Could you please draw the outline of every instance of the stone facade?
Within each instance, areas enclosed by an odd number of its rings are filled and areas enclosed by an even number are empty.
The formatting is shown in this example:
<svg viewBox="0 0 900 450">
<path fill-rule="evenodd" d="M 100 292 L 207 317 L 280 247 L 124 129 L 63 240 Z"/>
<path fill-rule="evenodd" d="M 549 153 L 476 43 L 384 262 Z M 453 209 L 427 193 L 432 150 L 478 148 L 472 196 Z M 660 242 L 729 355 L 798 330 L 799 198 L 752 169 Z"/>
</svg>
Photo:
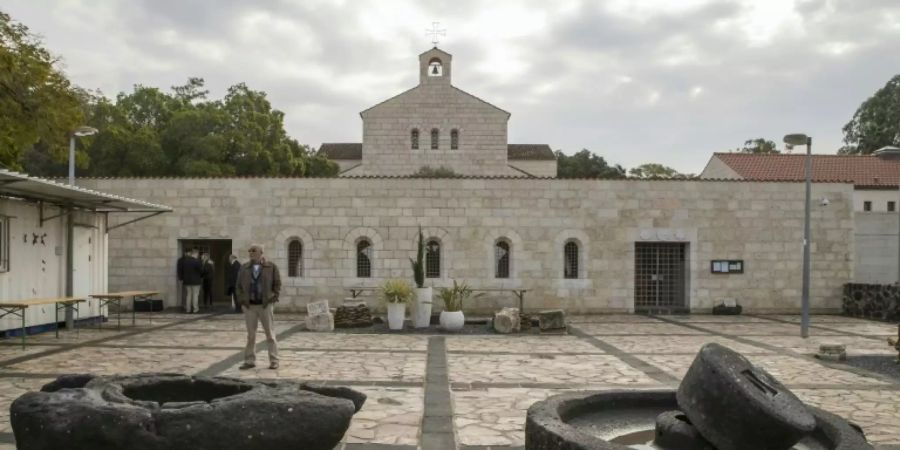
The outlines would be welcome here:
<svg viewBox="0 0 900 450">
<path fill-rule="evenodd" d="M 234 249 L 245 249 L 252 242 L 264 243 L 267 255 L 281 267 L 285 282 L 282 307 L 304 311 L 308 301 L 326 299 L 334 302 L 349 296 L 348 286 L 377 286 L 389 277 L 412 278 L 408 258 L 414 254 L 417 227 L 441 242 L 441 276 L 426 283 L 441 288 L 458 278 L 478 288 L 526 288 L 525 310 L 560 308 L 569 312 L 626 312 L 634 309 L 635 242 L 683 242 L 687 244 L 685 291 L 689 308 L 706 313 L 723 298 L 736 298 L 746 312 L 797 311 L 800 303 L 804 184 L 714 181 L 558 180 L 462 178 L 450 179 L 333 178 L 329 179 L 80 179 L 78 185 L 174 206 L 175 212 L 120 228 L 109 233 L 110 290 L 163 289 L 168 306 L 176 306 L 174 266 L 179 252 L 179 239 L 231 239 Z M 843 284 L 851 281 L 853 270 L 853 189 L 851 184 L 816 183 L 813 194 L 830 198 L 830 207 L 813 209 L 812 307 L 816 311 L 840 311 Z M 513 293 L 494 293 L 465 305 L 466 311 L 487 311 L 517 304 Z M 373 244 L 372 278 L 356 278 L 356 243 L 364 237 Z M 295 237 L 303 240 L 302 277 L 287 278 L 287 242 Z M 494 278 L 495 243 L 502 239 L 511 245 L 510 278 Z M 578 244 L 579 278 L 564 279 L 563 246 L 572 239 Z M 710 263 L 714 259 L 743 259 L 743 274 L 711 274 Z"/>
</svg>

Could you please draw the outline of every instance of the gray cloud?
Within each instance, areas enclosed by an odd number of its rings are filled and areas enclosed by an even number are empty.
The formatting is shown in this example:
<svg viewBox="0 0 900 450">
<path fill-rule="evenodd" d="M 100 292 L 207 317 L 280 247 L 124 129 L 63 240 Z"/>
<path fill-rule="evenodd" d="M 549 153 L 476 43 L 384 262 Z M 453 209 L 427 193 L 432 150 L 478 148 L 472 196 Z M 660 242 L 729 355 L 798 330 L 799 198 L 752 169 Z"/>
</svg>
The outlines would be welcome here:
<svg viewBox="0 0 900 450">
<path fill-rule="evenodd" d="M 682 2 L 621 1 L 517 2 L 382 0 L 378 1 L 274 0 L 256 2 L 193 0 L 144 0 L 133 2 L 11 0 L 3 9 L 45 37 L 46 46 L 64 58 L 67 72 L 80 87 L 99 88 L 110 97 L 138 83 L 166 88 L 193 76 L 205 77 L 212 96 L 220 97 L 230 85 L 240 82 L 267 93 L 274 106 L 286 112 L 286 126 L 290 134 L 305 144 L 361 140 L 360 111 L 417 83 L 417 55 L 431 46 L 424 33 L 432 20 L 440 20 L 449 33 L 440 46 L 454 55 L 454 84 L 511 112 L 510 142 L 545 143 L 570 153 L 586 147 L 626 167 L 652 161 L 670 165 L 683 172 L 699 172 L 712 152 L 733 149 L 749 138 L 764 137 L 778 141 L 784 133 L 802 131 L 814 136 L 816 152 L 834 152 L 841 144 L 841 130 L 860 103 L 900 70 L 900 5 L 894 0 L 797 0 L 792 8 L 782 8 L 783 1 L 700 1 L 690 8 L 667 9 Z"/>
</svg>

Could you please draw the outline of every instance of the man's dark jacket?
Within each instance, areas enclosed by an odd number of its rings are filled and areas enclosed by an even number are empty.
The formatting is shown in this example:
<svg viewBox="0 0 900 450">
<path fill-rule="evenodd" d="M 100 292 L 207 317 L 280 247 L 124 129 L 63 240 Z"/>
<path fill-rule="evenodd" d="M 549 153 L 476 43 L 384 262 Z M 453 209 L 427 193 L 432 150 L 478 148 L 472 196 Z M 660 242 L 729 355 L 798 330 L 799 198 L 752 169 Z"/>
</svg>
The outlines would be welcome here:
<svg viewBox="0 0 900 450">
<path fill-rule="evenodd" d="M 202 271 L 203 269 L 201 261 L 193 257 L 186 257 L 182 269 L 182 276 L 183 284 L 187 286 L 196 285 L 201 285 L 202 281 Z"/>
</svg>

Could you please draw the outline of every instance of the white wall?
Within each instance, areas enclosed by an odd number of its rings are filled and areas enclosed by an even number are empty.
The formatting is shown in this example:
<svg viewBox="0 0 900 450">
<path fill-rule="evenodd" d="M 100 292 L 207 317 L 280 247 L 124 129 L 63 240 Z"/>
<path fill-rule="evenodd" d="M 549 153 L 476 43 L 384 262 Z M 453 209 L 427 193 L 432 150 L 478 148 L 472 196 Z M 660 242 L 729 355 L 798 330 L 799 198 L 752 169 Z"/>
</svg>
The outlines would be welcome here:
<svg viewBox="0 0 900 450">
<path fill-rule="evenodd" d="M 880 190 L 856 189 L 854 192 L 854 210 L 858 212 L 864 212 L 864 201 L 872 201 L 871 212 L 887 212 L 887 203 L 892 200 L 895 204 L 895 209 L 894 214 L 898 214 L 897 209 L 900 208 L 900 193 L 896 190 Z"/>
<path fill-rule="evenodd" d="M 10 222 L 9 272 L 0 273 L 0 299 L 7 301 L 65 296 L 66 289 L 66 242 L 64 217 L 58 217 L 47 221 L 41 226 L 38 204 L 4 198 L 0 200 L 0 215 L 11 216 Z M 90 285 L 102 291 L 106 290 L 107 274 L 106 270 L 107 254 L 103 217 L 99 214 L 79 213 L 74 215 L 76 223 L 97 227 L 85 229 L 94 236 L 91 249 L 93 266 L 89 271 Z M 26 309 L 26 326 L 54 323 L 54 304 L 50 304 Z M 10 315 L 0 319 L 0 330 L 21 327 L 21 319 Z M 80 318 L 99 314 L 96 300 L 90 300 L 88 304 L 80 307 Z M 45 217 L 59 214 L 59 209 L 45 205 Z M 64 321 L 64 312 L 60 310 L 59 320 Z"/>
</svg>

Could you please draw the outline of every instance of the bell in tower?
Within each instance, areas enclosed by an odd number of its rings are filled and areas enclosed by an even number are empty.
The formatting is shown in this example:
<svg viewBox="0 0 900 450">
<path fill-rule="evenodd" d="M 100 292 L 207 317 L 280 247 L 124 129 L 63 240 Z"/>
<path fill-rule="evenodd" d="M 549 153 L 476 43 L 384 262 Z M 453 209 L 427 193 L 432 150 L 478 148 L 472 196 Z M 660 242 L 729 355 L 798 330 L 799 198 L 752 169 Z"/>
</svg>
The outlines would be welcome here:
<svg viewBox="0 0 900 450">
<path fill-rule="evenodd" d="M 443 75 L 443 70 L 442 63 L 440 59 L 435 57 L 429 61 L 429 76 L 435 77 L 439 77 Z"/>
</svg>

